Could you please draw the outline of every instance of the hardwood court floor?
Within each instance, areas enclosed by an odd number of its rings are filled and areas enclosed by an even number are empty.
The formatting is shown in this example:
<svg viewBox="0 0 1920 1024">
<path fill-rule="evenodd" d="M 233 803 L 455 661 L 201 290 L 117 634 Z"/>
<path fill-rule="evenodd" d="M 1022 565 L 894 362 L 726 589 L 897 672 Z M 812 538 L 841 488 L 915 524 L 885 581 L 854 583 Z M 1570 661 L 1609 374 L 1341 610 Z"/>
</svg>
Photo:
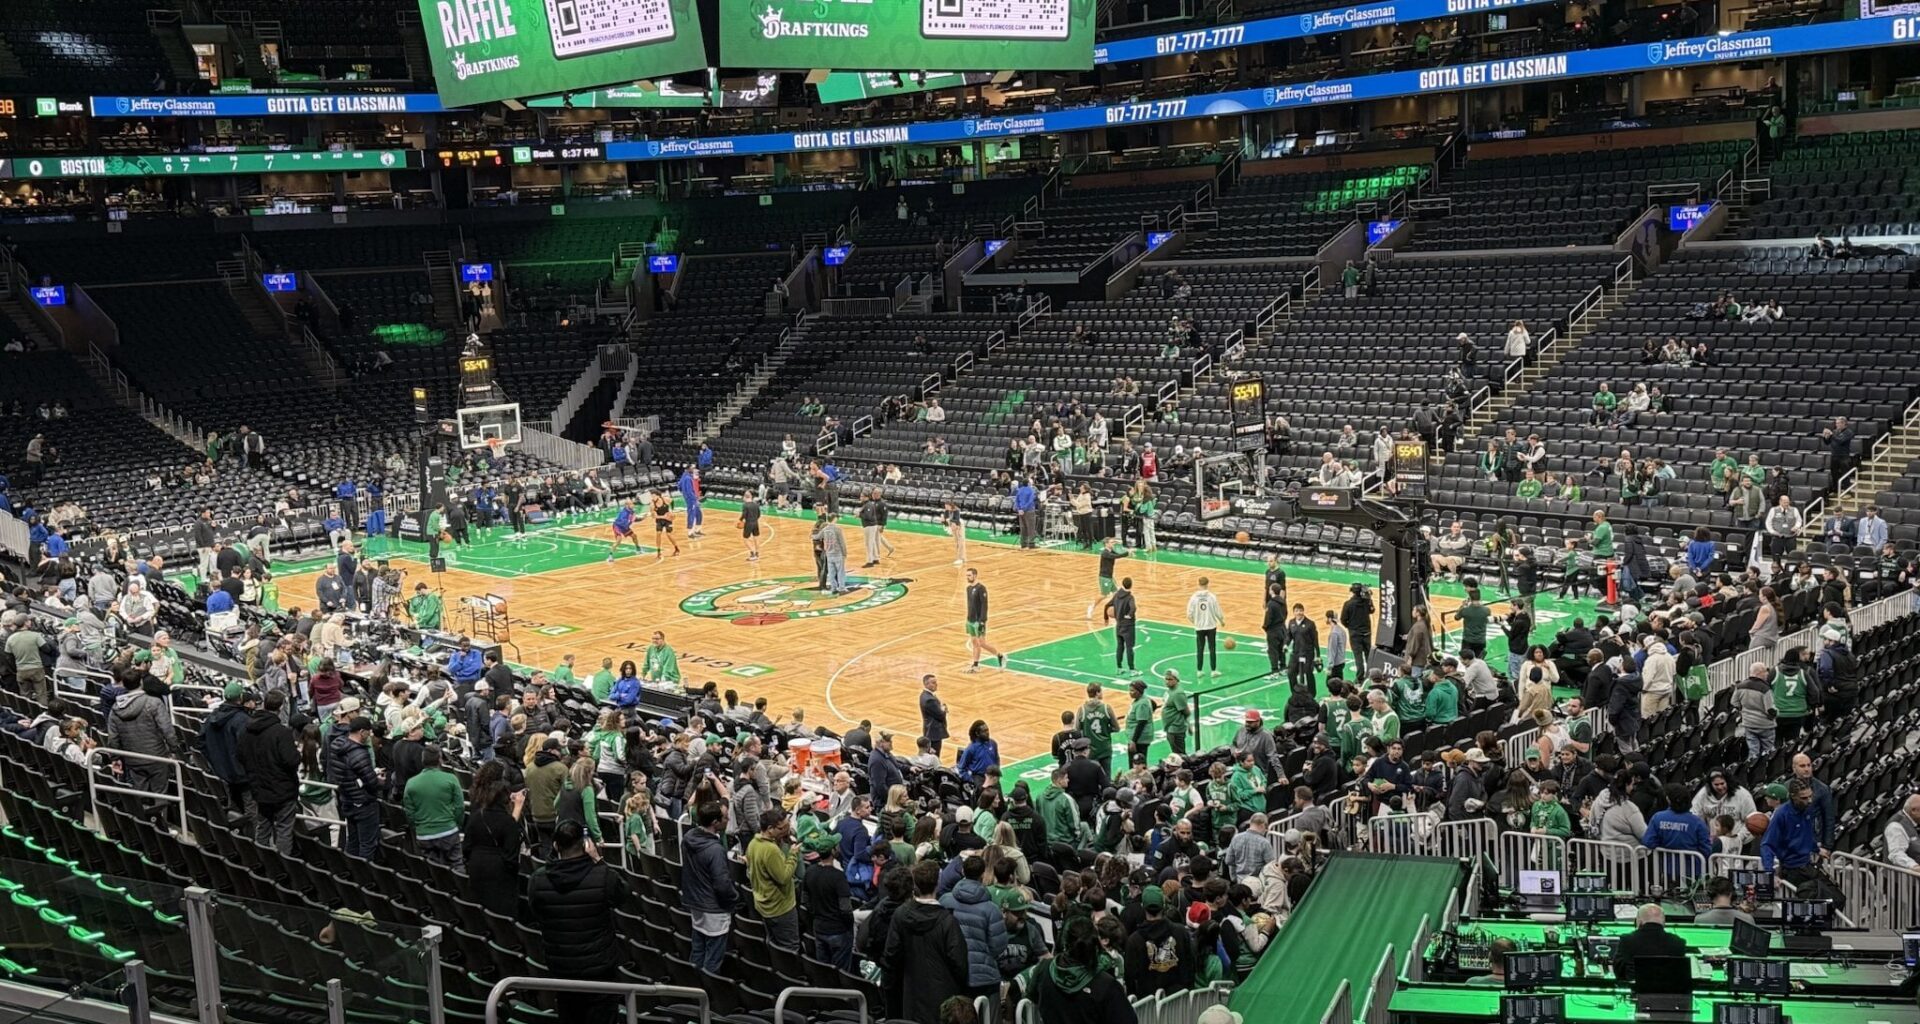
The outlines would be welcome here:
<svg viewBox="0 0 1920 1024">
<path fill-rule="evenodd" d="M 896 551 L 867 571 L 859 525 L 843 518 L 854 593 L 839 597 L 817 593 L 808 531 L 813 519 L 766 514 L 759 562 L 747 562 L 735 512 L 709 504 L 703 538 L 686 538 L 683 515 L 675 523 L 681 554 L 658 559 L 626 549 L 610 564 L 605 559 L 611 531 L 602 519 L 545 525 L 516 542 L 501 528 L 474 545 L 453 548 L 450 570 L 436 578 L 426 571 L 423 546 L 375 538 L 368 550 L 387 551 L 410 572 L 407 586 L 425 579 L 445 589 L 448 628 L 468 631 L 460 599 L 493 594 L 507 603 L 511 660 L 535 668 L 550 668 L 571 652 L 583 677 L 605 657 L 639 662 L 654 630 L 664 631 L 690 687 L 711 680 L 748 700 L 764 694 L 777 721 L 798 707 L 810 723 L 841 731 L 863 719 L 904 736 L 895 752 L 910 754 L 921 725 L 917 703 L 922 675 L 937 674 L 954 736 L 945 753 L 950 764 L 974 719 L 988 721 L 1006 764 L 1027 772 L 1045 760 L 1062 712 L 1081 704 L 1087 682 L 1101 683 L 1118 716 L 1128 707 L 1125 678 L 1111 672 L 1111 631 L 1086 615 L 1097 593 L 1097 557 L 1070 548 L 1023 550 L 974 530 L 965 566 L 955 565 L 954 541 L 926 524 L 900 522 L 886 532 Z M 1277 713 L 1288 697 L 1285 681 L 1265 679 L 1260 561 L 1163 553 L 1121 560 L 1115 574 L 1133 578 L 1142 631 L 1136 662 L 1159 694 L 1158 674 L 1173 668 L 1193 690 L 1192 631 L 1184 626 L 1186 601 L 1204 575 L 1220 597 L 1237 650 L 1221 650 L 1221 677 L 1198 681 L 1201 691 L 1219 685 L 1227 691 L 1203 704 L 1209 739 L 1229 733 L 1246 706 Z M 991 596 L 988 641 L 1009 656 L 1006 670 L 987 663 L 970 674 L 963 629 L 965 568 L 977 569 Z M 1303 604 L 1316 624 L 1345 600 L 1358 574 L 1289 565 L 1289 599 Z M 311 603 L 310 583 L 282 576 L 281 605 Z M 1457 607 L 1459 597 L 1435 594 L 1440 609 Z M 650 521 L 641 520 L 639 537 L 651 542 Z"/>
</svg>

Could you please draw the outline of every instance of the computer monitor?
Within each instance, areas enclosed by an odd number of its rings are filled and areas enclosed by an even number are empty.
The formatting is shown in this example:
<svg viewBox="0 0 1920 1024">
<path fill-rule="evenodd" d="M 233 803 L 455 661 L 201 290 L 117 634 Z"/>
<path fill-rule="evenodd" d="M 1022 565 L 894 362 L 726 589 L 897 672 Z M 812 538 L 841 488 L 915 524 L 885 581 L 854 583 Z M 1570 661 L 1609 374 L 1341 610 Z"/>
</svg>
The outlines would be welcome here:
<svg viewBox="0 0 1920 1024">
<path fill-rule="evenodd" d="M 1505 959 L 1505 988 L 1514 991 L 1524 991 L 1544 985 L 1558 983 L 1563 975 L 1562 959 L 1559 953 L 1508 953 Z"/>
<path fill-rule="evenodd" d="M 1735 901 L 1744 900 L 1758 903 L 1776 899 L 1774 877 L 1771 872 L 1754 869 L 1735 869 L 1730 872 L 1730 877 L 1734 890 Z"/>
<path fill-rule="evenodd" d="M 1735 957 L 1727 962 L 1727 989 L 1737 994 L 1762 995 L 1787 995 L 1792 990 L 1789 963 L 1784 960 L 1754 959 Z"/>
<path fill-rule="evenodd" d="M 1902 958 L 1906 967 L 1910 970 L 1920 968 L 1920 932 L 1904 932 L 1901 937 L 1902 941 Z"/>
<path fill-rule="evenodd" d="M 1607 922 L 1614 919 L 1614 902 L 1611 894 L 1574 893 L 1567 896 L 1565 900 L 1565 910 L 1567 919 L 1572 922 L 1591 923 Z"/>
<path fill-rule="evenodd" d="M 1731 952 L 1737 956 L 1753 958 L 1764 958 L 1771 954 L 1772 937 L 1770 932 L 1754 923 L 1736 920 L 1733 925 L 1730 946 Z"/>
<path fill-rule="evenodd" d="M 1524 906 L 1551 910 L 1560 904 L 1562 884 L 1560 873 L 1554 871 L 1524 870 L 1520 872 L 1517 891 Z"/>
<path fill-rule="evenodd" d="M 1788 1024 L 1782 1007 L 1777 1004 L 1743 1003 L 1716 1003 L 1714 1007 L 1713 1024 Z"/>
<path fill-rule="evenodd" d="M 1502 995 L 1501 1000 L 1501 1024 L 1566 1024 L 1565 996 L 1556 995 Z"/>
<path fill-rule="evenodd" d="M 1583 873 L 1575 873 L 1571 878 L 1568 891 L 1572 893 L 1605 893 L 1612 892 L 1613 888 L 1609 877 L 1603 873 Z"/>
<path fill-rule="evenodd" d="M 1638 957 L 1633 960 L 1634 972 L 1632 986 L 1635 996 L 1691 996 L 1695 987 L 1690 957 Z"/>
<path fill-rule="evenodd" d="M 1784 928 L 1797 934 L 1818 934 L 1829 930 L 1832 922 L 1832 903 L 1826 900 L 1789 899 L 1782 902 L 1781 915 Z"/>
</svg>

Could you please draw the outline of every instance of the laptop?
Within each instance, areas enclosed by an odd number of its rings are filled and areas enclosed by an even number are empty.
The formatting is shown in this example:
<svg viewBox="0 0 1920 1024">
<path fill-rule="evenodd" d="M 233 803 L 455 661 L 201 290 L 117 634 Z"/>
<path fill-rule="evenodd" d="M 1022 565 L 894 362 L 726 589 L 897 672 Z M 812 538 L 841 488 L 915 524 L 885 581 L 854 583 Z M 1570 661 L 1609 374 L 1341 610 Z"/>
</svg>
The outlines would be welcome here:
<svg viewBox="0 0 1920 1024">
<path fill-rule="evenodd" d="M 1635 959 L 1632 986 L 1637 1011 L 1651 1019 L 1692 1020 L 1694 981 L 1690 957 L 1640 957 Z"/>
<path fill-rule="evenodd" d="M 1750 958 L 1764 958 L 1770 956 L 1772 937 L 1770 932 L 1757 924 L 1736 920 L 1733 925 L 1730 946 L 1731 953 L 1736 956 Z"/>
</svg>

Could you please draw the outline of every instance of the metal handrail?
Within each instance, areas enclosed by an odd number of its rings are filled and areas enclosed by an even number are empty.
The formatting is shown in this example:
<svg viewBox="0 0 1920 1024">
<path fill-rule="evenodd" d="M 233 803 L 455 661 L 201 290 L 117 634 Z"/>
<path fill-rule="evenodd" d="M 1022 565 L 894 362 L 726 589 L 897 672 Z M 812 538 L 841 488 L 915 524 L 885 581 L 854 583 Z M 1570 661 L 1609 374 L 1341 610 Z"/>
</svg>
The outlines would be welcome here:
<svg viewBox="0 0 1920 1024">
<path fill-rule="evenodd" d="M 87 753 L 89 800 L 90 806 L 99 807 L 99 793 L 114 794 L 173 803 L 178 808 L 180 833 L 185 836 L 188 830 L 183 767 L 179 760 L 113 748 L 97 747 Z M 173 771 L 176 792 L 171 793 L 157 793 L 115 785 L 101 783 L 96 759 L 108 757 L 170 765 Z"/>
<path fill-rule="evenodd" d="M 699 1024 L 711 1024 L 711 1006 L 708 994 L 702 989 L 676 986 L 513 976 L 501 979 L 489 992 L 484 1011 L 486 1024 L 498 1024 L 500 1017 L 500 1005 L 506 993 L 517 989 L 522 990 L 612 995 L 625 997 L 628 1024 L 637 1024 L 638 1014 L 635 998 L 639 996 L 665 997 L 694 1000 L 699 1006 Z"/>
<path fill-rule="evenodd" d="M 782 1023 L 786 1020 L 784 1007 L 790 998 L 801 997 L 812 999 L 831 999 L 857 1002 L 861 1024 L 866 1024 L 870 1019 L 866 995 L 858 990 L 834 988 L 804 987 L 784 988 L 775 999 L 773 1011 L 773 1021 Z"/>
</svg>

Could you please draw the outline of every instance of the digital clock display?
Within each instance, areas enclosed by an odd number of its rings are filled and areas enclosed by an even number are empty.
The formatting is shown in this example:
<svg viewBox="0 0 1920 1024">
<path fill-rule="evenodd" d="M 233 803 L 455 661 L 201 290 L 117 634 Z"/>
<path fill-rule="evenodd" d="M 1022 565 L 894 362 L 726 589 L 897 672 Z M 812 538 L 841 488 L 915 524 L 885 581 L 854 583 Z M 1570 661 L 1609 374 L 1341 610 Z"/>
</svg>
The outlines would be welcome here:
<svg viewBox="0 0 1920 1024">
<path fill-rule="evenodd" d="M 1252 379 L 1235 382 L 1231 387 L 1231 399 L 1237 403 L 1258 403 L 1264 399 L 1264 381 L 1260 379 Z"/>
<path fill-rule="evenodd" d="M 491 366 L 490 357 L 472 357 L 462 359 L 461 369 L 464 374 L 484 374 L 490 372 Z"/>
</svg>

